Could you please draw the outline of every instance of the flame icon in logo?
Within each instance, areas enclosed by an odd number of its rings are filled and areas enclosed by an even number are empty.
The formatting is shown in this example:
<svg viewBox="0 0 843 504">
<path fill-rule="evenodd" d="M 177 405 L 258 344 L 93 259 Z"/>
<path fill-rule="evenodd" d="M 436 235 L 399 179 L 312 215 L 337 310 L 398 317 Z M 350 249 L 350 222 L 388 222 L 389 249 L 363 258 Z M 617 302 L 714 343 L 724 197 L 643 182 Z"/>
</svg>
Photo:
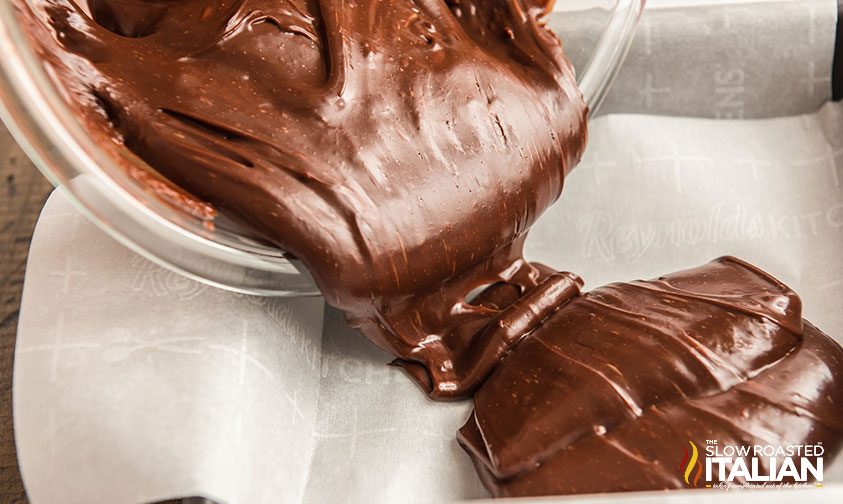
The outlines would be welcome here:
<svg viewBox="0 0 843 504">
<path fill-rule="evenodd" d="M 699 452 L 697 447 L 692 441 L 688 441 L 692 451 L 689 452 L 688 448 L 684 448 L 684 456 L 679 466 L 680 472 L 683 474 L 685 483 L 697 487 L 702 474 L 702 465 L 699 459 Z M 690 478 L 693 472 L 693 479 Z"/>
</svg>

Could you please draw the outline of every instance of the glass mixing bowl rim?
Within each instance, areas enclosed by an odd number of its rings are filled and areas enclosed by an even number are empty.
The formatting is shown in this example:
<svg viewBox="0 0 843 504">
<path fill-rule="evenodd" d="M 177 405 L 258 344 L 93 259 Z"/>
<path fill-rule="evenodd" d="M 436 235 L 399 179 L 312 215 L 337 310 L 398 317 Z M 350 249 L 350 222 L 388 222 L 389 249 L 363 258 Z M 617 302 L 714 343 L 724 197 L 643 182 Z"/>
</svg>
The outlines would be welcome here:
<svg viewBox="0 0 843 504">
<path fill-rule="evenodd" d="M 158 239 L 184 247 L 203 260 L 221 267 L 231 266 L 270 275 L 305 276 L 301 265 L 291 260 L 278 248 L 244 242 L 225 230 L 218 229 L 211 234 L 198 219 L 191 219 L 143 189 L 88 135 L 59 93 L 20 26 L 13 1 L 0 2 L 0 46 L 5 54 L 0 63 L 0 115 L 12 134 L 38 168 L 83 214 L 115 239 L 153 262 L 206 284 L 243 293 L 265 295 L 311 295 L 319 293 L 315 286 L 266 287 L 209 277 L 213 266 L 199 273 L 189 266 L 190 259 L 176 261 L 152 250 L 150 243 L 141 243 L 140 235 L 125 227 L 118 228 L 88 197 L 73 189 L 71 181 L 80 176 L 91 177 L 109 194 L 101 196 L 111 200 L 133 223 L 144 227 Z M 602 102 L 630 47 L 645 0 L 615 0 L 605 28 L 589 60 L 580 74 L 579 84 L 593 115 Z"/>
<path fill-rule="evenodd" d="M 72 176 L 87 174 L 95 176 L 110 189 L 121 195 L 137 209 L 171 229 L 186 233 L 209 246 L 225 250 L 232 250 L 287 261 L 282 251 L 276 248 L 242 243 L 220 243 L 207 237 L 207 228 L 188 219 L 165 203 L 149 196 L 124 170 L 116 166 L 112 158 L 89 137 L 60 95 L 35 54 L 28 45 L 26 36 L 12 21 L 16 19 L 11 2 L 0 2 L 0 46 L 5 48 L 5 57 L 0 60 L 0 68 L 4 70 L 0 114 L 12 134 L 31 158 L 39 158 L 43 156 L 28 137 L 21 138 L 28 128 L 22 126 L 17 115 L 9 108 L 5 93 L 9 90 L 23 103 L 32 123 L 48 138 L 54 141 L 53 147 L 62 153 L 66 170 L 59 172 L 44 168 L 45 162 L 36 162 L 36 165 L 55 187 L 66 186 L 70 179 L 65 172 L 72 172 Z M 228 238 L 225 231 L 217 230 L 215 234 Z M 161 213 L 173 215 L 172 220 L 162 218 Z M 88 216 L 92 216 L 88 208 L 80 208 Z M 74 204 L 81 204 L 71 193 Z M 21 100 L 21 96 L 28 96 L 30 100 Z"/>
</svg>

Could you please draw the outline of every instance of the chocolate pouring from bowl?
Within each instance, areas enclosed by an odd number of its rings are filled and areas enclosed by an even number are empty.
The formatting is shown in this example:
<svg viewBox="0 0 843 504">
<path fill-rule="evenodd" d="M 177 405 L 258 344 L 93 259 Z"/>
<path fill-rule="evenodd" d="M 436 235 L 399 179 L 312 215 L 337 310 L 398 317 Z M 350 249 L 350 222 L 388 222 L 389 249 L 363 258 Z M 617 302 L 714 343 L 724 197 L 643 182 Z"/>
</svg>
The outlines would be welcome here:
<svg viewBox="0 0 843 504">
<path fill-rule="evenodd" d="M 94 222 L 122 243 L 155 262 L 199 281 L 230 290 L 260 295 L 291 296 L 318 294 L 306 271 L 276 248 L 253 240 L 240 233 L 219 225 L 212 231 L 207 228 L 202 218 L 179 210 L 147 192 L 128 176 L 112 156 L 88 136 L 57 91 L 23 33 L 12 2 L 3 2 L 0 6 L 0 42 L 4 55 L 0 63 L 0 115 L 41 171 L 57 186 Z M 606 16 L 602 35 L 595 47 L 589 62 L 579 75 L 580 86 L 593 111 L 599 104 L 621 64 L 632 39 L 644 2 L 640 0 L 618 0 Z"/>
</svg>

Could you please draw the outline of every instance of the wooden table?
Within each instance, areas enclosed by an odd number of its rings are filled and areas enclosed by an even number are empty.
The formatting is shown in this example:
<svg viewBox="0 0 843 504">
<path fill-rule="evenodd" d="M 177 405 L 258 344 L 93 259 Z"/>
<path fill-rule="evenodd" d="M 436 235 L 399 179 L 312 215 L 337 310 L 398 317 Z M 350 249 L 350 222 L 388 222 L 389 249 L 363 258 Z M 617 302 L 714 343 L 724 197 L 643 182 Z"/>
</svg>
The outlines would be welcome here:
<svg viewBox="0 0 843 504">
<path fill-rule="evenodd" d="M 52 188 L 51 184 L 38 172 L 0 122 L 0 502 L 7 503 L 27 502 L 17 462 L 14 440 L 12 413 L 12 384 L 13 362 L 17 325 L 26 261 L 31 237 L 37 217 Z"/>
</svg>

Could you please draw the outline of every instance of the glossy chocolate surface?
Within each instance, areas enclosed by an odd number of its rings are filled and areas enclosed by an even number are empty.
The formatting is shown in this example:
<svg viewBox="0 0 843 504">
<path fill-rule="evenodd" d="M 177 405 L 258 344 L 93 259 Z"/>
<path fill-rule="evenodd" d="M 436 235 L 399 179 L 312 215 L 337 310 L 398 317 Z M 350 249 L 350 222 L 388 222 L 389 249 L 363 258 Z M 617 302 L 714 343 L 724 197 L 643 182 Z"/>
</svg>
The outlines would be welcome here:
<svg viewBox="0 0 843 504">
<path fill-rule="evenodd" d="M 520 0 L 90 0 L 82 7 L 65 0 L 14 0 L 45 64 L 91 133 L 135 179 L 166 200 L 212 224 L 218 209 L 298 258 L 309 268 L 328 302 L 344 311 L 351 325 L 391 353 L 433 399 L 464 398 L 475 392 L 475 411 L 459 435 L 487 487 L 496 495 L 529 495 L 676 488 L 688 485 L 677 465 L 689 440 L 719 439 L 724 443 L 823 443 L 829 456 L 838 452 L 843 434 L 843 353 L 838 345 L 802 319 L 799 296 L 767 274 L 732 257 L 652 281 L 610 285 L 581 295 L 580 277 L 524 261 L 521 246 L 532 223 L 561 194 L 564 178 L 580 158 L 586 142 L 586 108 L 558 39 L 542 25 L 548 2 Z"/>
<path fill-rule="evenodd" d="M 505 280 L 520 294 L 538 286 L 544 275 L 521 258 L 521 242 L 532 223 L 561 193 L 564 177 L 581 157 L 586 138 L 586 108 L 559 40 L 543 23 L 547 1 L 415 0 L 89 0 L 87 9 L 66 0 L 32 0 L 32 6 L 16 1 L 45 62 L 96 136 L 119 156 L 136 156 L 211 209 L 192 206 L 212 218 L 216 209 L 237 219 L 306 264 L 328 302 L 344 311 L 352 325 L 401 360 L 434 398 L 468 397 L 501 356 L 478 349 L 477 338 L 491 340 L 501 352 L 519 338 L 485 328 L 505 317 L 499 306 L 471 304 L 465 298 L 478 287 Z M 567 296 L 575 283 L 544 285 L 545 296 Z"/>
<path fill-rule="evenodd" d="M 749 264 L 727 257 L 698 268 L 652 280 L 608 285 L 576 297 L 554 313 L 506 357 L 475 396 L 475 410 L 458 435 L 487 487 L 496 496 L 513 496 L 684 488 L 705 485 L 685 483 L 680 464 L 690 440 L 701 448 L 708 439 L 724 445 L 795 445 L 823 443 L 827 468 L 843 440 L 843 348 L 801 318 L 801 300 L 788 287 Z M 762 472 L 769 471 L 766 458 L 758 459 Z"/>
</svg>

